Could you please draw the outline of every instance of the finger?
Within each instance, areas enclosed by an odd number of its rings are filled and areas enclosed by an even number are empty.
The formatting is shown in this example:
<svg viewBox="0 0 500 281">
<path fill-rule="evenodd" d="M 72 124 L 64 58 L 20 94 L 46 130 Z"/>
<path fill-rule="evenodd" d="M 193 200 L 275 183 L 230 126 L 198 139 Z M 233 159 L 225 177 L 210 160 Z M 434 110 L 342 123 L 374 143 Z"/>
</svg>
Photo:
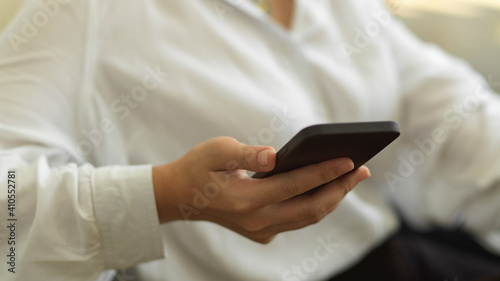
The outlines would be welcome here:
<svg viewBox="0 0 500 281">
<path fill-rule="evenodd" d="M 343 191 L 339 194 L 343 197 L 339 199 L 342 199 L 349 192 L 359 183 L 371 176 L 370 170 L 365 166 L 361 166 L 356 170 L 343 176 L 327 185 L 318 189 L 313 195 L 318 198 L 324 198 L 328 199 L 329 195 L 332 196 L 335 194 L 334 190 Z"/>
<path fill-rule="evenodd" d="M 336 209 L 346 194 L 350 191 L 360 182 L 371 175 L 367 167 L 363 166 L 357 170 L 345 175 L 334 181 L 322 187 L 313 194 L 298 196 L 286 201 L 270 206 L 267 211 L 270 215 L 265 216 L 269 227 L 262 230 L 268 233 L 278 233 L 301 228 L 318 222 L 330 213 Z"/>
<path fill-rule="evenodd" d="M 311 189 L 332 181 L 344 174 L 352 170 L 354 166 L 353 162 L 347 158 L 339 158 L 303 167 L 287 172 L 282 173 L 263 179 L 252 179 L 261 183 L 252 188 L 253 195 L 263 206 L 284 201 L 301 194 Z"/>
<path fill-rule="evenodd" d="M 246 145 L 237 141 L 233 138 L 227 137 L 219 137 L 212 139 L 207 143 L 211 162 L 213 163 L 212 170 L 235 170 L 242 169 L 257 172 L 273 170 L 276 160 L 276 153 L 273 147 L 265 146 L 260 146 Z"/>
<path fill-rule="evenodd" d="M 260 231 L 249 230 L 245 227 L 244 227 L 237 223 L 225 220 L 222 220 L 219 224 L 247 238 L 259 243 L 266 244 L 272 241 L 274 238 L 278 233 L 272 233 L 268 234 L 267 232 L 258 230 Z"/>
<path fill-rule="evenodd" d="M 302 195 L 283 202 L 267 206 L 238 222 L 221 219 L 218 223 L 248 238 L 260 243 L 267 243 L 271 241 L 276 234 L 283 232 L 305 227 L 318 222 L 335 209 L 348 191 L 352 190 L 355 185 L 369 176 L 369 172 L 366 167 L 362 167 L 357 170 L 343 176 L 337 180 L 324 186 L 321 190 L 328 189 L 333 189 L 325 194 L 315 193 L 311 195 Z"/>
<path fill-rule="evenodd" d="M 287 217 L 289 217 L 288 221 L 293 223 L 293 220 L 309 220 L 313 223 L 318 221 L 334 210 L 345 196 L 349 192 L 360 182 L 370 176 L 369 169 L 363 166 L 355 171 L 344 175 L 336 180 L 329 183 L 323 186 L 313 193 L 308 195 L 297 196 L 274 206 L 277 209 L 273 211 L 276 215 L 275 219 L 284 223 L 287 223 Z"/>
</svg>

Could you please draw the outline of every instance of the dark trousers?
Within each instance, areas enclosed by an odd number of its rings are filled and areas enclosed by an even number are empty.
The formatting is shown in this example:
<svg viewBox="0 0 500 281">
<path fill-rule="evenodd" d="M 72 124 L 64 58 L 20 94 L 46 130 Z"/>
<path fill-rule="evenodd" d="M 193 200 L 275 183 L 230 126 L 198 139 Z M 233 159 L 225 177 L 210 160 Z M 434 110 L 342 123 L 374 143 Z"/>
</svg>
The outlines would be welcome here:
<svg viewBox="0 0 500 281">
<path fill-rule="evenodd" d="M 361 262 L 330 280 L 335 281 L 411 281 L 500 281 L 500 256 L 493 255 L 485 250 L 468 234 L 460 230 L 450 231 L 438 230 L 422 233 L 413 231 L 404 224 L 399 232 L 366 256 Z"/>
</svg>

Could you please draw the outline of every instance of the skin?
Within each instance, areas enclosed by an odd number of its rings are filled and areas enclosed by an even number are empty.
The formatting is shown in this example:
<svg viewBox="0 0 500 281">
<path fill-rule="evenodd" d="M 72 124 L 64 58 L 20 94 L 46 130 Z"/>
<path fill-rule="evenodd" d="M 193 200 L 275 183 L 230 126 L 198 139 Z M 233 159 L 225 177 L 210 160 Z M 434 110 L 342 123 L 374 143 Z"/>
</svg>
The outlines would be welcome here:
<svg viewBox="0 0 500 281">
<path fill-rule="evenodd" d="M 255 179 L 248 177 L 246 170 L 258 172 L 272 170 L 276 161 L 276 151 L 271 147 L 245 145 L 230 137 L 217 137 L 196 145 L 181 158 L 171 163 L 153 167 L 153 181 L 158 213 L 161 224 L 186 218 L 181 211 L 181 206 L 188 206 L 197 212 L 189 215 L 189 219 L 210 221 L 221 225 L 259 243 L 269 243 L 279 233 L 304 227 L 318 222 L 335 209 L 346 194 L 360 182 L 370 176 L 369 170 L 364 166 L 348 174 L 353 168 L 352 160 L 345 158 L 335 159 L 308 166 L 262 179 Z M 207 194 L 206 186 L 217 191 L 208 193 L 207 199 L 202 206 L 196 204 L 196 194 Z M 322 184 L 326 184 L 313 193 L 302 194 Z"/>
<path fill-rule="evenodd" d="M 161 224 L 185 219 L 210 221 L 221 225 L 259 243 L 269 243 L 279 233 L 304 227 L 318 222 L 335 209 L 347 193 L 353 189 L 357 184 L 370 176 L 369 169 L 363 166 L 348 174 L 353 168 L 352 160 L 345 158 L 335 159 L 304 167 L 263 179 L 255 179 L 248 177 L 246 171 L 260 172 L 273 170 L 276 160 L 276 151 L 271 147 L 246 145 L 228 137 L 217 137 L 196 145 L 182 157 L 174 162 L 153 167 L 153 182 L 158 214 Z M 272 10 L 271 17 L 277 23 L 289 30 L 292 21 L 294 6 L 294 0 L 269 0 Z M 181 210 L 185 206 L 195 211 L 187 217 Z M 196 197 L 200 194 L 205 194 L 206 201 L 197 204 Z M 312 193 L 303 193 L 324 184 L 324 186 Z M 215 192 L 207 194 L 207 185 Z"/>
<path fill-rule="evenodd" d="M 290 28 L 293 17 L 294 9 L 294 1 L 292 0 L 268 0 L 269 3 L 271 7 L 271 16 L 273 20 L 284 27 L 288 29 Z"/>
</svg>

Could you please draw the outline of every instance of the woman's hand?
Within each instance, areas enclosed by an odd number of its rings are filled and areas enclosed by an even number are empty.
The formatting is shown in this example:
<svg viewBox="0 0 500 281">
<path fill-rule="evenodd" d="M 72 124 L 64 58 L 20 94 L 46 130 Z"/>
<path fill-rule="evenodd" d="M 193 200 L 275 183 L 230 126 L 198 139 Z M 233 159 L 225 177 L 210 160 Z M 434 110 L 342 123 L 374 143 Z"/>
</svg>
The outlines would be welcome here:
<svg viewBox="0 0 500 281">
<path fill-rule="evenodd" d="M 336 208 L 344 196 L 360 182 L 370 176 L 369 170 L 364 166 L 351 173 L 344 175 L 353 169 L 353 162 L 345 157 L 308 166 L 262 179 L 255 179 L 248 177 L 246 170 L 257 172 L 273 170 L 276 160 L 276 153 L 273 148 L 265 146 L 252 146 L 243 144 L 230 137 L 217 137 L 197 145 L 181 158 L 174 162 L 165 165 L 153 167 L 153 178 L 158 214 L 162 223 L 177 220 L 206 220 L 222 225 L 256 242 L 269 243 L 277 233 L 300 228 L 316 223 Z M 310 194 L 303 193 L 324 184 L 321 188 Z"/>
</svg>

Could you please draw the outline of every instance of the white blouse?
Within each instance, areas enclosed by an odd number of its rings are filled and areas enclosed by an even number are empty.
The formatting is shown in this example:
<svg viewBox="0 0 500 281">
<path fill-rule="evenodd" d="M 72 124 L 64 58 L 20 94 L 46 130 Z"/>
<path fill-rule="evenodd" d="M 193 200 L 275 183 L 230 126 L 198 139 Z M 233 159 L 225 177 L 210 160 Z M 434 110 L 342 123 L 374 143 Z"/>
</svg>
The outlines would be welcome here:
<svg viewBox="0 0 500 281">
<path fill-rule="evenodd" d="M 0 280 L 110 280 L 111 270 L 135 265 L 135 270 L 118 270 L 120 280 L 319 280 L 333 276 L 355 263 L 398 228 L 395 205 L 413 225 L 424 228 L 434 224 L 451 228 L 460 223 L 490 250 L 500 253 L 500 105 L 500 99 L 486 86 L 486 82 L 461 61 L 448 56 L 435 47 L 421 43 L 376 0 L 297 0 L 291 30 L 280 27 L 247 0 L 109 0 L 29 1 L 0 38 L 0 219 L 4 225 L 0 233 Z M 318 224 L 278 235 L 272 243 L 261 246 L 223 227 L 209 222 L 175 222 L 159 226 L 152 185 L 151 166 L 173 161 L 204 140 L 225 134 L 248 144 L 268 144 L 278 149 L 301 128 L 321 122 L 394 120 L 400 123 L 402 137 L 368 163 L 373 176 L 350 193 L 335 211 Z M 16 175 L 8 188 L 8 173 Z M 491 76 L 491 85 L 500 86 Z"/>
</svg>

